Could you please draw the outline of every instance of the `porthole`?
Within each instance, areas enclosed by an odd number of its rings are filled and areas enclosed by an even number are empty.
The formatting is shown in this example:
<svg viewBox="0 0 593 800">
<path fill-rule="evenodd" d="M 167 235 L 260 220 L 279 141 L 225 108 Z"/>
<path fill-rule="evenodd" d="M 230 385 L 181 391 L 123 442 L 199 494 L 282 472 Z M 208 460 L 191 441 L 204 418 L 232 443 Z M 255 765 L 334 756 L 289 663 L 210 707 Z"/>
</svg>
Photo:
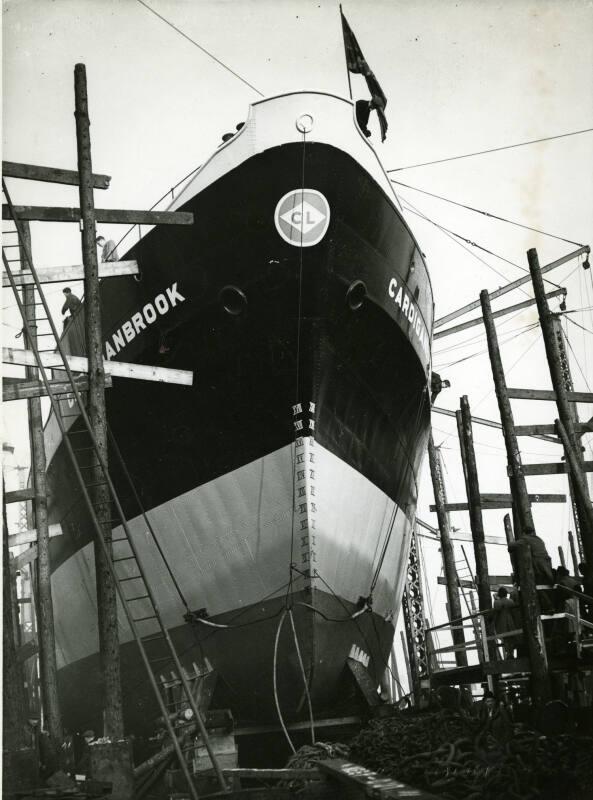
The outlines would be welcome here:
<svg viewBox="0 0 593 800">
<path fill-rule="evenodd" d="M 230 315 L 237 316 L 243 312 L 247 305 L 247 300 L 246 296 L 238 287 L 229 285 L 224 287 L 219 294 L 219 299 L 225 311 Z"/>
<path fill-rule="evenodd" d="M 365 283 L 361 280 L 355 280 L 348 289 L 346 296 L 347 303 L 351 310 L 355 311 L 361 308 L 367 295 L 367 289 Z"/>
</svg>

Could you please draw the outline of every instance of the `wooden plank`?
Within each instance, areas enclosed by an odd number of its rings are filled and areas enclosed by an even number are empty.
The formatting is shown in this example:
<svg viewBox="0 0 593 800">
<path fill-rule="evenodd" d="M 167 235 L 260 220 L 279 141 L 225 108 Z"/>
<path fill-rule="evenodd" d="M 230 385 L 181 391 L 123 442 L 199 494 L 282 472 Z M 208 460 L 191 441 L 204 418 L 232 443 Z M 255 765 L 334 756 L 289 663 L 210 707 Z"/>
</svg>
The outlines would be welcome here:
<svg viewBox="0 0 593 800">
<path fill-rule="evenodd" d="M 14 547 L 29 544 L 35 544 L 37 541 L 37 529 L 30 529 L 15 534 L 9 535 L 9 547 Z M 61 523 L 49 524 L 49 534 L 50 538 L 62 535 L 63 533 Z"/>
<path fill-rule="evenodd" d="M 510 575 L 489 575 L 489 582 L 491 587 L 508 586 L 512 586 L 512 580 Z M 474 589 L 476 584 L 472 581 L 467 579 L 459 579 L 459 582 L 463 588 Z M 437 583 L 440 585 L 447 585 L 444 576 L 437 576 Z"/>
<path fill-rule="evenodd" d="M 472 422 L 478 424 L 500 430 L 502 430 L 502 425 L 501 423 L 472 415 Z M 431 410 L 435 413 L 455 418 L 455 411 L 454 411 L 433 406 Z M 559 439 L 555 436 L 551 436 L 534 434 L 530 434 L 535 438 L 559 444 Z M 555 426 L 548 426 L 552 429 L 552 433 L 555 434 Z"/>
<path fill-rule="evenodd" d="M 36 543 L 26 550 L 14 556 L 11 560 L 11 569 L 15 572 L 21 569 L 28 564 L 36 560 L 38 551 Z"/>
<path fill-rule="evenodd" d="M 44 166 L 33 165 L 16 162 L 6 161 L 2 161 L 2 168 L 3 177 L 17 178 L 37 181 L 71 185 L 79 185 L 79 175 L 78 171 Z M 93 188 L 100 189 L 108 189 L 110 184 L 111 176 L 100 174 L 93 174 L 92 178 L 93 182 Z"/>
<path fill-rule="evenodd" d="M 516 388 L 507 388 L 508 397 L 514 399 L 524 399 L 535 400 L 552 401 L 556 401 L 556 393 L 552 390 L 543 390 Z M 576 392 L 572 391 L 567 393 L 567 399 L 571 402 L 593 403 L 593 393 L 585 392 Z"/>
<path fill-rule="evenodd" d="M 4 386 L 5 379 L 3 379 L 3 400 L 7 401 L 29 399 L 35 397 L 45 397 L 49 396 L 44 384 L 40 381 L 27 381 L 19 379 Z M 49 382 L 52 393 L 58 395 L 62 395 L 62 399 L 66 399 L 74 396 L 69 381 L 57 380 L 50 380 Z M 84 392 L 88 390 L 88 381 L 86 377 L 78 377 L 75 382 L 79 392 Z M 112 377 L 105 375 L 105 385 L 107 389 L 112 386 Z"/>
<path fill-rule="evenodd" d="M 529 493 L 528 498 L 531 503 L 562 503 L 566 502 L 566 494 L 545 494 L 543 493 L 535 494 Z M 485 493 L 481 495 L 481 499 L 484 504 L 487 504 L 491 502 L 505 502 L 509 504 L 507 507 L 511 507 L 512 503 L 512 495 L 504 493 Z"/>
<path fill-rule="evenodd" d="M 39 282 L 43 284 L 80 281 L 84 280 L 84 265 L 75 265 L 59 266 L 36 270 Z M 128 275 L 136 275 L 140 272 L 136 260 L 99 262 L 99 278 L 107 278 Z M 35 285 L 31 271 L 13 272 L 13 278 L 16 286 Z M 11 283 L 7 275 L 3 272 L 3 288 L 10 287 Z"/>
<path fill-rule="evenodd" d="M 530 464 L 523 464 L 523 471 L 525 475 L 566 474 L 568 470 L 565 462 L 551 462 L 553 463 Z M 584 472 L 593 472 L 593 461 L 585 461 L 583 465 Z"/>
<path fill-rule="evenodd" d="M 19 663 L 23 663 L 28 659 L 34 656 L 38 653 L 39 649 L 37 638 L 35 638 L 30 641 L 24 644 L 17 649 L 16 654 L 16 658 Z"/>
<path fill-rule="evenodd" d="M 541 272 L 545 273 L 554 269 L 574 259 L 583 254 L 590 254 L 590 246 L 582 246 L 576 250 L 548 264 L 541 268 Z M 434 327 L 437 328 L 482 305 L 480 300 L 475 300 L 441 318 L 437 319 L 434 323 Z M 526 274 L 525 276 L 514 281 L 488 294 L 491 301 L 515 289 L 531 280 L 531 274 Z"/>
<path fill-rule="evenodd" d="M 360 765 L 341 759 L 326 759 L 318 762 L 318 769 L 332 780 L 345 785 L 348 798 L 365 798 L 372 797 L 378 800 L 401 800 L 413 797 L 419 800 L 437 800 L 436 795 L 420 789 L 414 788 L 400 781 L 379 774 Z"/>
<path fill-rule="evenodd" d="M 236 767 L 237 768 L 227 768 L 222 770 L 224 776 L 236 778 L 266 780 L 319 780 L 321 776 L 318 768 L 284 768 L 272 769 Z"/>
<path fill-rule="evenodd" d="M 187 212 L 167 212 L 121 209 L 95 209 L 95 221 L 100 223 L 121 224 L 137 224 L 154 225 L 158 224 L 191 225 L 194 221 L 193 213 Z M 20 220 L 79 223 L 81 219 L 80 209 L 76 207 L 18 206 L 14 206 L 14 213 Z M 9 207 L 4 203 L 2 207 L 3 220 L 12 220 Z"/>
<path fill-rule="evenodd" d="M 193 382 L 193 375 L 191 371 L 105 360 L 104 367 L 105 373 L 117 378 L 126 378 L 191 386 Z M 35 355 L 32 351 L 10 348 L 3 348 L 3 363 L 25 366 L 37 366 Z M 42 353 L 41 358 L 43 365 L 49 368 L 63 370 L 64 365 L 60 353 Z M 80 373 L 88 372 L 88 361 L 86 357 L 66 355 L 67 361 L 72 371 Z"/>
<path fill-rule="evenodd" d="M 510 494 L 481 494 L 482 510 L 495 510 L 506 509 L 512 507 L 512 499 Z M 566 503 L 566 495 L 562 494 L 529 494 L 529 500 L 533 503 Z M 451 512 L 458 511 L 465 511 L 469 510 L 468 502 L 463 503 L 449 503 L 445 504 L 445 511 Z M 429 510 L 436 513 L 436 505 L 430 505 Z"/>
<path fill-rule="evenodd" d="M 483 324 L 483 317 L 479 316 L 459 325 L 437 331 L 433 336 L 434 340 L 459 332 L 478 325 Z M 497 311 L 492 314 L 492 318 L 498 318 L 519 310 L 532 306 L 537 302 L 535 298 L 530 299 Z M 549 299 L 561 295 L 566 296 L 567 292 L 565 288 L 560 288 L 545 295 Z"/>
<path fill-rule="evenodd" d="M 519 425 L 515 426 L 515 431 L 517 436 L 533 436 L 537 434 L 556 434 L 556 428 L 555 424 L 535 424 L 533 425 Z M 593 418 L 586 422 L 580 422 L 574 424 L 575 433 L 581 434 L 593 432 Z M 559 439 L 555 440 L 559 443 Z"/>
<path fill-rule="evenodd" d="M 36 497 L 35 491 L 32 487 L 23 489 L 5 492 L 4 497 L 4 502 L 7 504 L 32 500 Z"/>
</svg>

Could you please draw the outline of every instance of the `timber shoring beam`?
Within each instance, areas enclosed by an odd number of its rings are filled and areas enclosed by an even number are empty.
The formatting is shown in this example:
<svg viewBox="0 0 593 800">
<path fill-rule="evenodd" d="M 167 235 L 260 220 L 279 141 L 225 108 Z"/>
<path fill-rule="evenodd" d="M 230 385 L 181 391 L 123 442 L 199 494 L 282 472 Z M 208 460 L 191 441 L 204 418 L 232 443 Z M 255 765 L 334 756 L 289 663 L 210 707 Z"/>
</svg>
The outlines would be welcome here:
<svg viewBox="0 0 593 800">
<path fill-rule="evenodd" d="M 20 379 L 16 379 L 15 382 L 11 382 L 7 385 L 3 385 L 2 391 L 3 401 L 8 401 L 28 399 L 36 397 L 47 397 L 48 393 L 43 383 L 39 380 L 27 381 Z M 56 395 L 71 395 L 72 391 L 69 382 L 60 380 L 51 380 L 49 383 L 52 393 Z M 88 391 L 88 378 L 79 378 L 77 382 L 79 392 Z M 105 385 L 106 389 L 112 386 L 112 379 L 111 375 L 106 375 Z M 7 380 L 4 377 L 3 384 Z"/>
<path fill-rule="evenodd" d="M 572 381 L 569 373 L 565 375 L 565 366 L 562 361 L 558 336 L 562 336 L 562 330 L 557 331 L 545 295 L 542 275 L 536 250 L 532 248 L 527 254 L 532 282 L 537 304 L 551 378 L 563 434 L 562 438 L 567 459 L 571 462 L 571 479 L 576 489 L 575 506 L 585 560 L 589 565 L 593 565 L 593 524 L 591 512 L 591 501 L 583 466 L 583 457 L 579 439 L 574 429 L 575 420 L 575 408 L 570 404 L 578 401 L 575 392 L 569 392 L 567 388 L 572 388 Z M 592 393 L 589 402 L 593 401 Z"/>
<path fill-rule="evenodd" d="M 44 268 L 37 270 L 37 278 L 40 284 L 56 283 L 80 281 L 84 279 L 84 265 L 69 265 Z M 136 275 L 140 272 L 136 260 L 101 262 L 99 266 L 99 279 L 128 275 Z M 35 285 L 35 279 L 30 271 L 13 272 L 13 278 L 16 285 L 21 287 L 28 284 Z M 5 273 L 2 278 L 2 284 L 4 288 L 10 287 L 10 282 Z"/>
<path fill-rule="evenodd" d="M 191 225 L 194 221 L 194 215 L 190 212 L 172 212 L 118 209 L 95 209 L 95 221 L 100 223 L 121 224 L 134 224 L 155 225 L 159 224 L 182 225 Z M 52 222 L 79 223 L 83 217 L 80 208 L 70 207 L 20 206 L 14 206 L 15 215 L 24 221 L 43 221 Z M 10 209 L 4 203 L 2 207 L 3 220 L 11 220 Z"/>
<path fill-rule="evenodd" d="M 58 690 L 55 630 L 51 581 L 50 547 L 50 530 L 47 503 L 46 457 L 41 400 L 38 395 L 27 400 L 30 438 L 32 484 L 35 490 L 35 497 L 32 504 L 34 526 L 36 530 L 37 558 L 35 568 L 35 580 L 36 609 L 38 617 L 39 666 L 44 712 L 52 746 L 58 753 L 62 742 L 63 733 Z M 22 290 L 23 307 L 27 323 L 24 330 L 24 342 L 26 347 L 38 346 L 35 295 L 34 287 L 26 286 Z M 21 266 L 31 257 L 31 237 L 28 223 L 22 224 L 19 250 Z M 26 368 L 26 378 L 30 381 L 38 381 L 38 370 L 33 366 Z"/>
<path fill-rule="evenodd" d="M 457 414 L 457 422 L 466 490 L 469 507 L 470 524 L 472 535 L 476 573 L 475 577 L 479 608 L 483 612 L 492 608 L 492 601 L 489 578 L 487 554 L 481 504 L 481 499 L 476 457 L 474 447 L 471 414 L 468 397 L 464 394 L 461 398 L 461 407 Z M 487 615 L 485 619 L 486 630 L 489 636 L 494 635 L 494 628 L 492 615 Z M 496 657 L 496 648 L 493 640 L 488 645 L 491 659 Z"/>
<path fill-rule="evenodd" d="M 78 170 L 80 177 L 79 194 L 83 223 L 81 237 L 84 272 L 85 314 L 85 330 L 89 385 L 88 400 L 89 416 L 96 442 L 98 460 L 108 464 L 107 430 L 102 343 L 101 305 L 99 287 L 91 150 L 86 73 L 85 64 L 76 64 L 74 73 L 75 111 Z M 100 654 L 103 679 L 102 684 L 103 735 L 118 741 L 124 737 L 123 709 L 119 644 L 117 597 L 115 582 L 109 562 L 112 557 L 111 496 L 101 467 L 98 463 L 92 471 L 91 483 L 97 518 L 102 531 L 105 548 L 95 538 L 94 545 Z"/>
<path fill-rule="evenodd" d="M 523 632 L 530 663 L 530 674 L 531 693 L 534 704 L 540 707 L 551 698 L 551 690 L 547 658 L 542 626 L 540 618 L 541 611 L 537 593 L 530 546 L 525 536 L 509 547 L 509 551 L 514 556 L 517 567 L 520 590 L 519 595 L 522 614 Z"/>
<path fill-rule="evenodd" d="M 487 291 L 483 290 L 480 294 L 480 298 L 496 395 L 503 428 L 506 449 L 511 490 L 521 530 L 515 532 L 519 538 L 526 527 L 533 527 L 533 519 L 523 470 L 521 457 L 515 432 L 513 414 L 507 391 L 507 386 L 498 341 L 495 324 L 492 315 L 490 297 Z"/>
<path fill-rule="evenodd" d="M 77 171 L 45 166 L 32 165 L 23 163 L 7 161 L 2 161 L 2 173 L 4 178 L 14 178 L 70 185 L 79 185 L 80 177 Z M 92 175 L 93 188 L 100 189 L 108 189 L 111 181 L 111 177 L 107 175 L 97 174 Z"/>
<path fill-rule="evenodd" d="M 542 274 L 552 270 L 584 254 L 590 254 L 590 246 L 580 246 L 578 249 L 544 266 L 541 270 Z M 434 322 L 434 327 L 437 328 L 448 322 L 453 320 L 474 309 L 480 307 L 480 300 L 470 303 L 457 310 L 450 313 Z M 529 281 L 530 277 L 526 275 L 492 292 L 488 293 L 489 299 L 493 300 L 523 285 Z"/>
<path fill-rule="evenodd" d="M 455 561 L 454 549 L 451 539 L 449 519 L 445 508 L 446 500 L 440 456 L 434 443 L 431 431 L 429 438 L 428 446 L 429 462 L 439 529 L 444 572 L 447 583 L 447 592 L 449 620 L 459 619 L 463 616 L 461 606 Z M 454 644 L 463 647 L 465 646 L 465 638 L 462 626 L 454 625 L 452 629 L 452 637 Z M 455 659 L 458 666 L 467 666 L 467 655 L 464 649 L 455 650 Z"/>
<path fill-rule="evenodd" d="M 437 331 L 433 336 L 433 340 L 437 340 L 446 336 L 457 333 L 475 326 L 483 324 L 483 318 L 479 316 L 459 325 Z M 497 318 L 508 315 L 510 313 L 530 307 L 536 303 L 536 298 L 530 299 L 504 308 L 493 313 L 493 318 Z M 568 292 L 562 287 L 558 289 L 550 292 L 545 296 L 550 299 L 562 295 L 564 298 Z"/>
<path fill-rule="evenodd" d="M 499 430 L 503 430 L 502 424 L 495 421 L 472 415 L 472 423 L 474 423 Z M 535 431 L 532 433 L 525 433 L 520 435 L 527 435 L 546 441 L 558 444 L 559 440 L 554 435 L 545 435 L 548 431 Z M 448 409 L 432 406 L 432 412 L 446 416 L 455 417 L 457 412 Z M 553 426 L 549 426 L 549 434 L 556 432 Z M 520 426 L 516 426 L 517 435 L 519 435 L 519 430 Z"/>
</svg>

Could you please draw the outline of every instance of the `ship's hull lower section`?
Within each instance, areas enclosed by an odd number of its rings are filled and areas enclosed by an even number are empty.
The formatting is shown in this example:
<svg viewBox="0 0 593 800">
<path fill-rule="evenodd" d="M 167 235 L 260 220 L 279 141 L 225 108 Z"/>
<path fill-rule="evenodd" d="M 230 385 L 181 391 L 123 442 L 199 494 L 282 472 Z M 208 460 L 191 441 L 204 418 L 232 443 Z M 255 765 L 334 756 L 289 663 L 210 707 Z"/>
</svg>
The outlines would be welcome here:
<svg viewBox="0 0 593 800">
<path fill-rule="evenodd" d="M 211 662 L 218 675 L 216 706 L 232 708 L 237 719 L 271 721 L 276 718 L 273 691 L 274 640 L 285 609 L 291 608 L 315 712 L 347 711 L 353 690 L 343 674 L 349 652 L 354 644 L 370 657 L 369 669 L 377 683 L 385 670 L 402 591 L 411 522 L 395 503 L 364 477 L 309 436 L 149 511 L 155 531 L 167 534 L 158 539 L 166 559 L 161 558 L 141 516 L 130 521 L 130 527 L 157 604 L 186 666 Z M 71 730 L 100 724 L 101 679 L 96 618 L 93 545 L 87 544 L 61 564 L 52 577 L 61 692 L 65 722 Z M 120 633 L 126 729 L 137 734 L 148 729 L 158 715 L 136 644 L 120 611 Z M 304 687 L 289 617 L 284 618 L 277 657 L 278 688 L 282 711 L 289 719 L 306 714 Z M 184 605 L 167 570 L 167 564 L 181 588 L 190 610 L 206 609 L 207 623 L 184 624 Z M 361 608 L 360 598 L 373 597 L 373 609 L 351 618 Z M 299 515 L 299 487 L 303 483 L 307 513 Z M 306 480 L 295 467 L 296 460 L 308 463 Z M 163 675 L 170 677 L 172 664 L 163 664 Z M 155 629 L 144 624 L 140 633 L 148 635 Z M 128 595 L 135 592 L 133 581 L 126 583 Z M 141 617 L 142 609 L 136 604 L 135 613 Z M 229 627 L 212 627 L 208 622 Z"/>
</svg>

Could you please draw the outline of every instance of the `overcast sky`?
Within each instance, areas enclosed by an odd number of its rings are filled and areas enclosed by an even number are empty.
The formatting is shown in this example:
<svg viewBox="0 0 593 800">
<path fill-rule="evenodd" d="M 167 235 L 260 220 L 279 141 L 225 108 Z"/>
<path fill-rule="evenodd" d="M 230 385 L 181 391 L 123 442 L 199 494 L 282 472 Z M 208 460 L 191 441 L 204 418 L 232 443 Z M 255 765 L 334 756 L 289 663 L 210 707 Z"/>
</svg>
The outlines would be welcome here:
<svg viewBox="0 0 593 800">
<path fill-rule="evenodd" d="M 194 45 L 135 0 L 5 0 L 3 28 L 3 158 L 10 160 L 76 169 L 73 81 L 74 64 L 84 62 L 87 69 L 94 171 L 113 175 L 110 190 L 95 193 L 99 207 L 147 208 L 210 153 L 259 96 L 306 88 L 349 94 L 337 2 L 242 0 L 146 0 L 147 4 L 194 40 Z M 415 164 L 593 128 L 593 4 L 587 0 L 523 0 L 456 2 L 452 0 L 350 0 L 343 10 L 387 97 L 388 137 L 384 144 L 372 137 L 386 169 L 405 168 L 391 175 L 394 179 L 581 244 L 593 239 L 593 132 L 483 155 L 410 169 Z M 426 255 L 434 287 L 437 317 L 524 273 L 527 248 L 537 247 L 542 265 L 575 249 L 576 245 L 502 223 L 398 186 L 403 205 L 518 265 L 513 265 L 457 240 L 410 211 L 405 213 Z M 482 327 L 463 334 L 438 341 L 434 349 L 434 367 L 453 384 L 439 399 L 439 405 L 456 409 L 461 394 L 467 394 L 475 414 L 499 419 Z M 593 329 L 593 279 L 575 260 L 548 276 L 568 289 L 568 309 L 587 309 L 568 316 L 575 388 L 584 390 L 593 383 L 591 336 Z M 550 386 L 542 345 L 532 308 L 499 325 L 509 385 L 545 388 Z M 76 225 L 32 223 L 33 251 L 38 266 L 80 263 L 80 238 Z M 489 428 L 474 428 L 482 492 L 508 492 L 502 436 Z M 435 442 L 443 444 L 450 501 L 465 499 L 453 419 L 433 417 Z M 16 203 L 77 205 L 77 189 L 11 180 L 8 186 Z M 567 550 L 568 504 L 535 508 L 536 523 L 555 559 L 559 543 Z M 551 404 L 514 401 L 516 423 L 552 422 L 556 411 Z M 560 460 L 559 447 L 532 439 L 523 439 L 525 462 Z M 24 417 L 13 407 L 5 416 L 20 462 L 26 461 Z M 426 464 L 419 515 L 436 525 Z M 530 491 L 565 491 L 562 477 L 529 478 Z M 490 548 L 491 572 L 509 572 L 508 557 L 502 548 Z M 19 320 L 4 308 L 4 344 L 10 344 Z M 487 532 L 502 533 L 502 514 L 486 511 Z M 515 292 L 496 302 L 495 308 L 526 299 L 525 293 Z M 354 99 L 367 96 L 363 81 L 353 75 Z M 101 232 L 118 240 L 126 228 L 106 225 Z M 423 544 L 429 563 L 436 564 L 436 544 Z M 61 286 L 49 289 L 56 311 L 61 304 Z M 468 531 L 467 514 L 455 514 L 452 523 Z M 229 67 L 235 76 L 198 48 L 198 44 Z M 433 602 L 442 606 L 443 593 L 434 593 Z M 591 416 L 591 406 L 582 408 L 582 417 Z"/>
</svg>

